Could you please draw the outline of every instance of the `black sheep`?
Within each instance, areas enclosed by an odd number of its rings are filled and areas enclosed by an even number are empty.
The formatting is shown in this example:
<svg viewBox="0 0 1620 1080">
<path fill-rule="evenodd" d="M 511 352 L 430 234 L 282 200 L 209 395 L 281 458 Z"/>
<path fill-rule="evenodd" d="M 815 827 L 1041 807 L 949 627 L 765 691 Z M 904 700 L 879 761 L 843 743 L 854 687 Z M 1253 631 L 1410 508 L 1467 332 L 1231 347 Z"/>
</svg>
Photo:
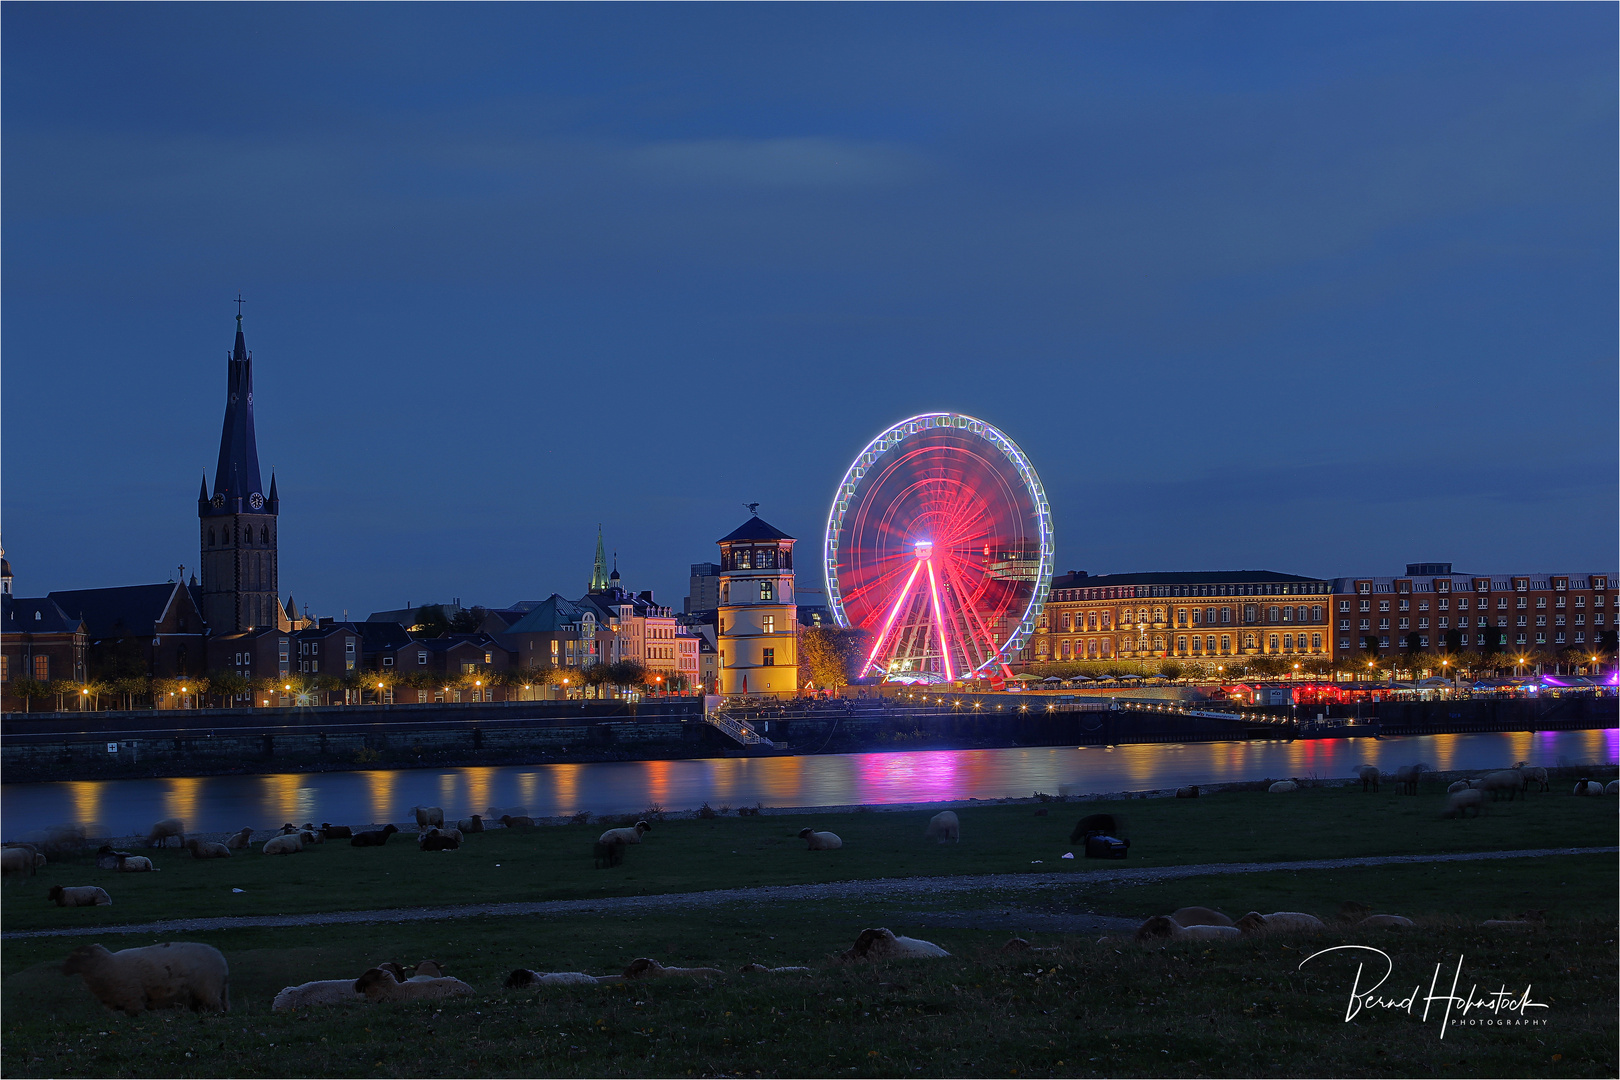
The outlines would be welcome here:
<svg viewBox="0 0 1620 1080">
<path fill-rule="evenodd" d="M 388 824 L 381 830 L 370 830 L 361 832 L 354 835 L 351 840 L 351 846 L 359 847 L 374 846 L 384 846 L 391 835 L 399 831 L 396 825 Z"/>
</svg>

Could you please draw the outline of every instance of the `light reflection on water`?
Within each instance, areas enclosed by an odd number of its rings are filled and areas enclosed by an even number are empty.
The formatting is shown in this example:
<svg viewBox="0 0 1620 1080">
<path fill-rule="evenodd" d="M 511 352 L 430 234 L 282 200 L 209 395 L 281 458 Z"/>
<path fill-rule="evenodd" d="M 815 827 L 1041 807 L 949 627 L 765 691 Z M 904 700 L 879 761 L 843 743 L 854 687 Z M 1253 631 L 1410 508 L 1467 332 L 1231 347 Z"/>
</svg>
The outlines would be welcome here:
<svg viewBox="0 0 1620 1080">
<path fill-rule="evenodd" d="M 3 785 L 0 796 L 6 838 L 22 837 L 51 824 L 77 822 L 93 836 L 144 834 L 156 819 L 179 816 L 191 830 L 208 833 L 322 820 L 354 825 L 409 821 L 413 804 L 440 805 L 451 818 L 519 804 L 538 817 L 577 813 L 630 813 L 656 805 L 672 810 L 711 806 L 813 806 L 1025 797 L 1033 793 L 1080 794 L 1285 777 L 1347 777 L 1363 762 L 1389 769 L 1419 760 L 1446 771 L 1501 769 L 1519 761 L 1546 766 L 1615 762 L 1620 756 L 1620 729 L 1566 732 L 1460 734 L 1376 741 L 1367 739 L 1121 745 L 1107 748 L 1049 747 L 814 756 L 481 767 Z"/>
</svg>

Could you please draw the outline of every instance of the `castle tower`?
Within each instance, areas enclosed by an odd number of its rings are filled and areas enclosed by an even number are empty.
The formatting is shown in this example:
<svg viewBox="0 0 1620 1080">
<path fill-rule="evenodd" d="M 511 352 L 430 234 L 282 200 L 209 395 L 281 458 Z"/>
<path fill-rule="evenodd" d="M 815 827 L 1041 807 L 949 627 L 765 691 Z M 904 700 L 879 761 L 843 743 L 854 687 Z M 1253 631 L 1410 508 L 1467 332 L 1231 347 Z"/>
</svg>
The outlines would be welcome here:
<svg viewBox="0 0 1620 1080">
<path fill-rule="evenodd" d="M 205 476 L 197 505 L 200 522 L 202 612 L 211 633 L 219 634 L 277 625 L 280 608 L 278 601 L 277 530 L 278 498 L 274 476 L 267 496 L 262 490 L 253 416 L 252 357 L 247 350 L 239 311 L 234 350 L 228 361 L 228 393 L 214 487 L 210 497 Z"/>
<path fill-rule="evenodd" d="M 722 695 L 791 693 L 797 691 L 797 621 L 792 552 L 795 539 L 763 521 L 756 515 L 718 542 L 721 549 L 718 620 L 719 691 Z"/>
</svg>

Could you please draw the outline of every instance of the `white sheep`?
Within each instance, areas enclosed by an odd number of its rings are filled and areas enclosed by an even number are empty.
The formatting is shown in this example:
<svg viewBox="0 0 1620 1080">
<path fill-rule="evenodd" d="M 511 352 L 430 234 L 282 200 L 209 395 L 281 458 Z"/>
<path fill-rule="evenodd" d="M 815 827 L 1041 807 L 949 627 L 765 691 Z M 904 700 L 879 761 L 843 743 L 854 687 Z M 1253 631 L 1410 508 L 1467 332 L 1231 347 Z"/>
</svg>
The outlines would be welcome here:
<svg viewBox="0 0 1620 1080">
<path fill-rule="evenodd" d="M 668 967 L 655 960 L 648 958 L 637 958 L 628 965 L 623 973 L 623 979 L 627 981 L 654 978 L 679 976 L 712 978 L 723 976 L 723 972 L 718 969 L 705 967 Z"/>
<path fill-rule="evenodd" d="M 1603 793 L 1603 787 L 1600 782 L 1582 778 L 1574 785 L 1573 794 L 1579 796 L 1599 795 Z"/>
<path fill-rule="evenodd" d="M 106 1006 L 133 1016 L 145 1010 L 181 1006 L 197 1011 L 229 1011 L 228 966 L 222 954 L 214 946 L 198 943 L 174 942 L 110 952 L 98 944 L 82 946 L 69 955 L 62 968 L 63 975 L 81 974 L 93 995 Z"/>
<path fill-rule="evenodd" d="M 1506 792 L 1511 802 L 1523 788 L 1523 775 L 1518 769 L 1496 771 L 1488 774 L 1478 781 L 1478 789 L 1490 793 L 1493 800 L 1499 799 L 1502 793 Z"/>
<path fill-rule="evenodd" d="M 1295 781 L 1289 780 L 1275 782 L 1268 787 L 1268 793 L 1287 793 L 1299 791 L 1299 784 Z"/>
<path fill-rule="evenodd" d="M 1448 786 L 1447 791 L 1452 794 L 1461 791 L 1470 789 L 1473 785 L 1473 781 L 1466 779 L 1462 779 L 1454 782 Z"/>
<path fill-rule="evenodd" d="M 1467 810 L 1472 809 L 1476 818 L 1482 811 L 1485 793 L 1482 789 L 1464 789 L 1451 793 L 1448 797 L 1447 806 L 1442 816 L 1449 818 L 1465 816 Z"/>
<path fill-rule="evenodd" d="M 183 821 L 176 818 L 171 818 L 159 821 L 153 825 L 146 840 L 147 847 L 167 846 L 167 840 L 172 837 L 177 839 L 181 847 L 185 843 L 185 831 Z"/>
<path fill-rule="evenodd" d="M 1235 925 L 1244 935 L 1260 932 L 1320 932 L 1326 929 L 1325 924 L 1317 916 L 1298 912 L 1276 912 L 1266 915 L 1252 911 L 1237 920 Z"/>
<path fill-rule="evenodd" d="M 1231 918 L 1216 910 L 1198 906 L 1191 906 L 1178 909 L 1169 916 L 1184 929 L 1199 925 L 1218 926 L 1231 926 L 1235 925 Z"/>
<path fill-rule="evenodd" d="M 1611 795 L 1620 794 L 1620 780 L 1611 781 L 1604 789 L 1604 792 Z"/>
<path fill-rule="evenodd" d="M 1135 940 L 1139 942 L 1161 939 L 1203 941 L 1222 941 L 1235 940 L 1243 934 L 1236 926 L 1212 924 L 1183 925 L 1171 916 L 1156 916 L 1147 920 L 1139 927 L 1134 936 Z"/>
<path fill-rule="evenodd" d="M 48 894 L 48 900 L 53 901 L 60 907 L 97 906 L 111 906 L 112 900 L 104 889 L 94 886 L 69 886 L 53 885 Z"/>
<path fill-rule="evenodd" d="M 226 844 L 202 841 L 192 838 L 187 841 L 186 847 L 191 851 L 193 858 L 199 860 L 206 859 L 227 858 L 231 857 L 231 850 Z"/>
<path fill-rule="evenodd" d="M 579 972 L 541 972 L 519 968 L 510 973 L 505 982 L 506 988 L 526 988 L 536 986 L 563 985 L 596 985 L 600 982 L 597 977 Z"/>
<path fill-rule="evenodd" d="M 32 875 L 45 864 L 45 856 L 26 848 L 17 847 L 0 850 L 0 872 L 9 873 L 24 873 Z"/>
<path fill-rule="evenodd" d="M 827 831 L 816 831 L 808 827 L 800 831 L 799 837 L 806 840 L 809 851 L 836 850 L 842 848 L 842 839 L 835 834 Z"/>
<path fill-rule="evenodd" d="M 862 931 L 851 948 L 840 955 L 840 959 L 847 962 L 866 960 L 922 958 L 943 958 L 951 955 L 939 946 L 924 940 L 896 935 L 887 928 L 869 928 Z"/>
<path fill-rule="evenodd" d="M 152 872 L 154 868 L 150 859 L 143 856 L 130 856 L 120 860 L 117 868 L 119 872 L 130 873 Z"/>
<path fill-rule="evenodd" d="M 441 807 L 431 807 L 418 805 L 411 808 L 420 831 L 435 826 L 442 826 L 444 822 L 444 814 Z"/>
<path fill-rule="evenodd" d="M 1415 927 L 1415 923 L 1410 918 L 1394 915 L 1377 914 L 1366 917 L 1355 924 L 1357 929 L 1402 929 Z"/>
<path fill-rule="evenodd" d="M 1542 767 L 1528 767 L 1527 762 L 1520 762 L 1515 765 L 1516 769 L 1522 770 L 1524 778 L 1524 786 L 1527 792 L 1531 783 L 1536 783 L 1538 792 L 1546 792 L 1550 790 L 1547 770 Z"/>
<path fill-rule="evenodd" d="M 1362 782 L 1364 792 L 1370 790 L 1376 793 L 1379 788 L 1380 772 L 1376 766 L 1366 764 L 1357 767 L 1355 775 Z"/>
<path fill-rule="evenodd" d="M 245 827 L 226 839 L 225 846 L 231 850 L 243 850 L 249 847 L 253 831 L 251 827 Z"/>
<path fill-rule="evenodd" d="M 432 1000 L 473 993 L 472 988 L 460 979 L 445 977 L 399 982 L 392 973 L 380 968 L 371 968 L 352 984 L 354 989 L 370 1001 L 397 1001 Z"/>
<path fill-rule="evenodd" d="M 599 844 L 640 844 L 642 835 L 651 830 L 651 826 L 646 820 L 640 820 L 632 827 L 610 829 L 601 834 L 598 840 Z"/>
<path fill-rule="evenodd" d="M 282 855 L 302 852 L 304 844 L 300 835 L 295 833 L 277 835 L 264 843 L 261 854 L 270 855 Z"/>
<path fill-rule="evenodd" d="M 927 827 L 924 838 L 936 838 L 939 844 L 960 841 L 960 828 L 958 816 L 952 811 L 947 810 L 939 813 L 932 817 Z"/>
<path fill-rule="evenodd" d="M 282 989 L 276 996 L 272 1005 L 273 1011 L 282 1011 L 302 1006 L 327 1005 L 367 1001 L 366 997 L 355 990 L 355 980 L 350 979 L 312 981 Z"/>
</svg>

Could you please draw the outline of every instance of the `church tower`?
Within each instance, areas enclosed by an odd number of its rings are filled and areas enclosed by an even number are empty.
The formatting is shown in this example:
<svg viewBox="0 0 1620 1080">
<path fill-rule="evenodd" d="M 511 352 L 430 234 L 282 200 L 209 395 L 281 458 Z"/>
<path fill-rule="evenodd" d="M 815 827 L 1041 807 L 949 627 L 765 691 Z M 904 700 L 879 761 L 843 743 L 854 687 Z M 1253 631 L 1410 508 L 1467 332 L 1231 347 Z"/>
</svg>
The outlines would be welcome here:
<svg viewBox="0 0 1620 1080">
<path fill-rule="evenodd" d="M 205 476 L 197 505 L 200 523 L 202 613 L 213 635 L 278 625 L 277 517 L 279 505 L 274 476 L 267 496 L 262 490 L 253 416 L 252 357 L 246 349 L 240 310 L 233 353 L 228 360 L 228 394 L 213 492 L 210 497 Z"/>
<path fill-rule="evenodd" d="M 797 690 L 797 609 L 794 591 L 793 548 L 796 539 L 763 521 L 756 515 L 718 542 L 721 549 L 718 620 L 719 692 L 724 696 L 792 693 Z"/>
</svg>

